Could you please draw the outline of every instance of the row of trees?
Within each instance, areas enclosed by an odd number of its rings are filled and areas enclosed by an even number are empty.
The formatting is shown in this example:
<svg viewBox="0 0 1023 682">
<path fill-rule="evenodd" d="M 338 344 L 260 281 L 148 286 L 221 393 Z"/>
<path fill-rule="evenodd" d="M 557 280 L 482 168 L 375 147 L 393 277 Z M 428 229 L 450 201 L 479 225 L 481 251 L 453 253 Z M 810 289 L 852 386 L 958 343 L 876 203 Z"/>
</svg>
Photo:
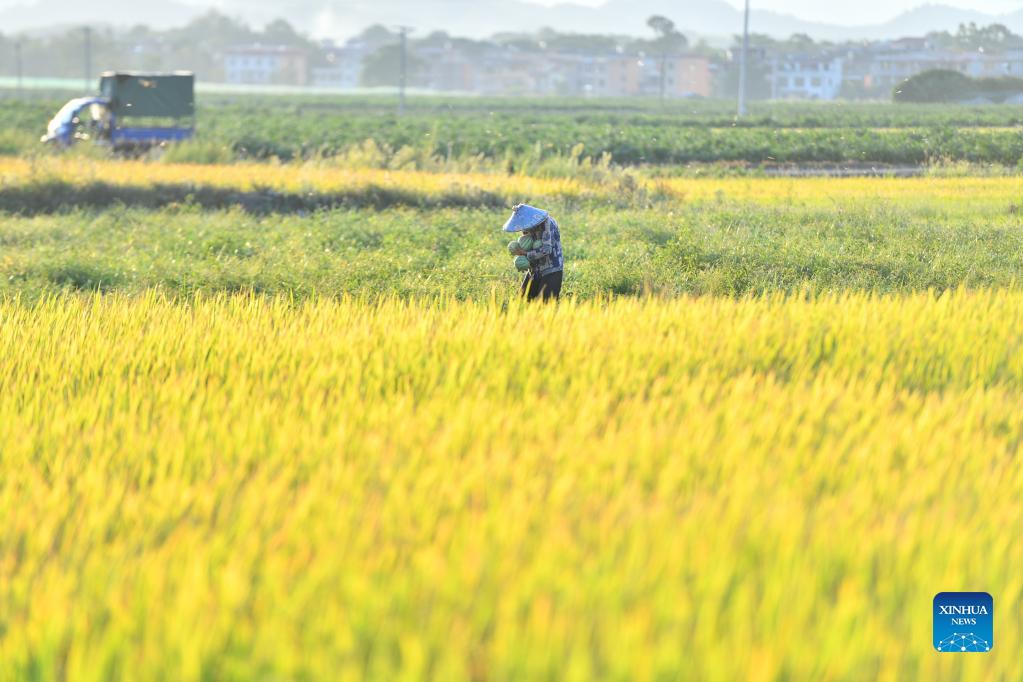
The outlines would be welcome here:
<svg viewBox="0 0 1023 682">
<path fill-rule="evenodd" d="M 127 30 L 99 29 L 89 33 L 94 71 L 113 69 L 159 70 L 186 69 L 195 71 L 207 82 L 223 79 L 223 66 L 220 54 L 228 47 L 249 44 L 284 45 L 305 49 L 313 66 L 328 64 L 329 49 L 299 32 L 285 20 L 277 20 L 258 30 L 213 10 L 180 28 L 156 30 L 141 25 Z M 738 86 L 738 67 L 727 51 L 713 47 L 702 41 L 692 45 L 675 23 L 665 16 L 652 16 L 647 23 L 650 32 L 646 37 L 576 34 L 544 29 L 532 34 L 503 33 L 484 40 L 458 38 L 439 31 L 411 39 L 409 69 L 412 83 L 426 65 L 414 56 L 418 48 L 450 46 L 469 56 L 481 56 L 497 45 L 533 51 L 619 52 L 648 55 L 660 60 L 663 90 L 665 56 L 683 51 L 705 55 L 717 64 L 716 94 L 732 97 Z M 16 36 L 0 34 L 0 75 L 16 74 L 16 44 L 20 50 L 22 73 L 27 77 L 84 77 L 85 33 L 82 28 L 73 28 L 61 33 L 38 36 Z M 933 32 L 926 37 L 933 47 L 953 50 L 994 52 L 1023 47 L 1023 37 L 998 24 L 982 27 L 972 24 L 961 25 L 956 32 Z M 363 68 L 363 85 L 394 85 L 400 57 L 397 33 L 376 25 L 358 36 L 370 51 Z M 784 40 L 756 33 L 750 35 L 751 50 L 777 55 L 862 47 L 862 43 L 835 44 L 798 33 Z M 769 97 L 768 64 L 756 58 L 750 62 L 749 95 L 753 99 Z M 889 93 L 843 91 L 844 97 L 885 96 Z M 732 50 L 740 45 L 736 35 Z"/>
<path fill-rule="evenodd" d="M 1023 36 L 1014 33 L 1004 25 L 995 23 L 988 26 L 979 27 L 973 22 L 966 24 L 960 24 L 956 32 L 941 31 L 928 33 L 924 37 L 934 48 L 968 52 L 983 52 L 996 53 L 1009 49 L 1023 48 Z M 842 43 L 827 41 L 816 41 L 807 34 L 797 33 L 786 39 L 779 39 L 764 34 L 752 33 L 750 37 L 750 47 L 766 49 L 776 53 L 806 52 L 839 48 L 854 48 L 864 46 L 863 42 L 850 41 Z M 735 36 L 735 46 L 739 44 L 740 36 Z"/>
<path fill-rule="evenodd" d="M 90 43 L 93 64 L 97 72 L 108 69 L 135 70 L 194 70 L 208 80 L 222 80 L 223 67 L 218 54 L 228 47 L 254 43 L 287 45 L 307 49 L 314 58 L 320 50 L 317 44 L 297 31 L 285 20 L 273 21 L 261 30 L 254 29 L 242 22 L 213 11 L 179 28 L 158 31 L 145 26 L 138 26 L 125 30 L 115 30 L 108 27 L 90 30 L 87 38 L 85 27 L 72 28 L 60 33 L 28 36 L 0 35 L 0 75 L 14 75 L 17 67 L 15 62 L 16 46 L 20 46 L 23 75 L 27 77 L 84 77 L 84 57 L 87 39 Z"/>
<path fill-rule="evenodd" d="M 219 54 L 228 47 L 250 44 L 283 45 L 305 49 L 313 66 L 327 63 L 329 51 L 321 44 L 298 32 L 286 20 L 277 20 L 259 30 L 214 10 L 179 28 L 158 31 L 142 25 L 121 31 L 107 27 L 86 31 L 85 27 L 70 28 L 62 32 L 44 35 L 6 35 L 0 31 L 0 75 L 14 75 L 18 69 L 16 55 L 20 49 L 22 74 L 27 77 L 84 77 L 84 59 L 87 41 L 96 71 L 107 69 L 158 70 L 186 69 L 200 73 L 205 80 L 217 81 L 223 78 L 223 68 Z M 536 50 L 623 51 L 662 55 L 688 48 L 688 40 L 669 18 L 654 16 L 648 21 L 653 35 L 648 38 L 620 36 L 570 34 L 544 29 L 533 35 L 501 34 L 485 41 L 453 37 L 443 32 L 435 32 L 411 41 L 411 48 L 450 45 L 469 55 L 481 54 L 496 45 Z M 357 38 L 368 45 L 371 53 L 365 64 L 364 85 L 393 85 L 399 57 L 398 35 L 381 26 L 372 26 Z M 695 49 L 719 58 L 724 54 L 701 43 Z M 423 65 L 412 56 L 409 66 L 412 74 Z"/>
<path fill-rule="evenodd" d="M 450 47 L 470 56 L 481 56 L 496 45 L 516 48 L 526 51 L 557 51 L 602 53 L 621 52 L 632 54 L 649 54 L 660 61 L 660 90 L 662 99 L 665 91 L 667 71 L 665 67 L 668 56 L 685 51 L 689 48 L 689 41 L 672 20 L 658 14 L 648 18 L 647 25 L 653 33 L 653 38 L 636 38 L 621 36 L 559 33 L 551 29 L 543 29 L 535 35 L 503 34 L 488 40 L 475 40 L 453 37 L 443 32 L 435 32 L 411 43 L 413 55 L 406 55 L 406 66 L 413 82 L 426 68 L 426 64 L 414 55 L 416 48 Z M 363 82 L 369 86 L 393 84 L 401 56 L 396 33 L 392 37 L 383 27 L 372 27 L 361 35 L 361 40 L 371 40 L 379 46 L 364 64 Z M 724 58 L 724 51 L 710 49 L 704 42 L 697 49 L 711 57 Z"/>
<path fill-rule="evenodd" d="M 956 33 L 942 32 L 935 32 L 928 34 L 927 38 L 936 46 L 945 49 L 968 51 L 998 52 L 1008 49 L 1014 49 L 1023 48 L 1023 37 L 1014 33 L 1003 24 L 994 24 L 980 28 L 975 23 L 971 22 L 967 24 L 960 24 Z"/>
</svg>

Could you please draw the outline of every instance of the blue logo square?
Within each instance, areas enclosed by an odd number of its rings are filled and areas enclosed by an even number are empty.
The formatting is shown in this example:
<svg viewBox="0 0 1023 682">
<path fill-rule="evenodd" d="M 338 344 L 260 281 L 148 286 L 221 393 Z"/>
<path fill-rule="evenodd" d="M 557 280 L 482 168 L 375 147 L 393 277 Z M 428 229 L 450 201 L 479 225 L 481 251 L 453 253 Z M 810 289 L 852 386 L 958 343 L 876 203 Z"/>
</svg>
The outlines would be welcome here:
<svg viewBox="0 0 1023 682">
<path fill-rule="evenodd" d="M 993 647 L 993 597 L 985 592 L 942 592 L 935 596 L 933 602 L 933 645 L 936 650 L 943 653 L 989 652 Z"/>
</svg>

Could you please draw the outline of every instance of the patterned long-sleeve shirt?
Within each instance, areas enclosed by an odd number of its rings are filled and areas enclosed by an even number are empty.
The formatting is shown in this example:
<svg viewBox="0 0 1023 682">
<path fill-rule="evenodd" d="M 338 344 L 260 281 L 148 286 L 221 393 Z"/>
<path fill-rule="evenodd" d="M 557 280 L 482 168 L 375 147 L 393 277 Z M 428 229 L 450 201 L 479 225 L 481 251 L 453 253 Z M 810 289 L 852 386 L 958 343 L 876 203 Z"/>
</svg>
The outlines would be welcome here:
<svg viewBox="0 0 1023 682">
<path fill-rule="evenodd" d="M 530 270 L 533 275 L 539 277 L 563 270 L 564 262 L 559 228 L 556 221 L 549 217 L 545 222 L 540 236 L 541 244 L 538 248 L 528 251 L 526 255 L 530 262 Z"/>
</svg>

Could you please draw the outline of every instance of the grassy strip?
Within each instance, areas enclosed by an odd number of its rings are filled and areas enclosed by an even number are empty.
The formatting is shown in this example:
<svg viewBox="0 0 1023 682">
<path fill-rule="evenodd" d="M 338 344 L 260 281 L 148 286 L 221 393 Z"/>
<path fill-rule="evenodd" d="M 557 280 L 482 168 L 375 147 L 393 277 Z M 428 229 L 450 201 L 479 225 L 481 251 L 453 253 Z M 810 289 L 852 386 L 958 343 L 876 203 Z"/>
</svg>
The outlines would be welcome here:
<svg viewBox="0 0 1023 682">
<path fill-rule="evenodd" d="M 50 212 L 79 205 L 101 207 L 112 202 L 155 208 L 185 201 L 191 194 L 198 205 L 214 208 L 249 202 L 277 211 L 302 210 L 342 205 L 382 208 L 392 205 L 432 207 L 441 206 L 510 206 L 521 201 L 552 202 L 563 204 L 603 203 L 623 207 L 638 207 L 664 203 L 751 202 L 761 204 L 838 206 L 850 202 L 939 203 L 943 209 L 965 207 L 967 201 L 1022 203 L 1023 179 L 1011 175 L 963 176 L 963 167 L 951 166 L 924 177 L 894 179 L 882 177 L 832 179 L 809 177 L 673 177 L 568 160 L 563 174 L 536 177 L 523 173 L 445 172 L 339 167 L 329 162 L 294 164 L 223 164 L 159 163 L 66 157 L 35 159 L 0 158 L 0 210 L 30 214 Z"/>
<path fill-rule="evenodd" d="M 76 208 L 102 209 L 115 204 L 144 209 L 155 209 L 184 204 L 208 210 L 217 210 L 236 206 L 252 213 L 291 213 L 340 208 L 374 208 L 379 209 L 401 206 L 425 208 L 468 207 L 500 207 L 510 205 L 514 200 L 507 196 L 472 188 L 426 193 L 394 186 L 369 185 L 348 190 L 319 193 L 281 192 L 269 189 L 246 190 L 185 184 L 158 184 L 133 185 L 96 182 L 80 184 L 57 180 L 30 183 L 0 189 L 0 210 L 23 215 L 54 213 Z"/>
<path fill-rule="evenodd" d="M 326 210 L 305 214 L 253 214 L 240 209 L 210 212 L 195 204 L 154 211 L 115 206 L 99 211 L 74 210 L 63 214 L 0 218 L 0 292 L 33 296 L 64 288 L 134 292 L 157 286 L 177 296 L 192 292 L 249 290 L 296 295 L 428 296 L 441 294 L 484 300 L 494 287 L 510 291 L 517 283 L 500 229 L 508 211 L 481 208 Z M 737 296 L 750 293 L 861 290 L 883 292 L 1012 285 L 1023 276 L 1023 238 L 1019 211 L 1007 200 L 917 198 L 897 200 L 844 200 L 838 204 L 778 200 L 765 205 L 724 199 L 652 209 L 548 204 L 561 223 L 566 260 L 566 291 L 570 296 L 717 294 Z"/>
</svg>

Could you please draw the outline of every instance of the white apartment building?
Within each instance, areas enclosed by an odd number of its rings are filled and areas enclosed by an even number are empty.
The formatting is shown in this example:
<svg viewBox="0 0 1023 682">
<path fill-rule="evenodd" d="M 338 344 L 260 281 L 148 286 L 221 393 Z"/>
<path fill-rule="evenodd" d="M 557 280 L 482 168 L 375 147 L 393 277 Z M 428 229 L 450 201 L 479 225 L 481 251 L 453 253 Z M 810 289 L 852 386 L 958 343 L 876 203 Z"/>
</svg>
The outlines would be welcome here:
<svg viewBox="0 0 1023 682">
<path fill-rule="evenodd" d="M 830 100 L 837 97 L 841 89 L 843 78 L 843 58 L 817 55 L 783 55 L 773 60 L 770 78 L 773 99 L 805 99 Z"/>
<path fill-rule="evenodd" d="M 324 58 L 327 64 L 311 68 L 311 85 L 318 87 L 345 90 L 357 88 L 361 85 L 361 77 L 365 58 L 372 51 L 364 42 L 353 40 L 340 47 L 336 47 L 328 43 L 324 45 Z"/>
<path fill-rule="evenodd" d="M 971 54 L 965 64 L 964 72 L 971 77 L 1001 77 L 1006 76 L 1023 77 L 1023 50 L 1009 50 L 1001 53 Z"/>
<path fill-rule="evenodd" d="M 303 50 L 282 46 L 249 45 L 232 48 L 225 51 L 223 57 L 226 82 L 233 84 L 256 85 L 282 84 L 295 85 L 306 85 L 308 81 L 307 64 L 307 55 Z"/>
</svg>

